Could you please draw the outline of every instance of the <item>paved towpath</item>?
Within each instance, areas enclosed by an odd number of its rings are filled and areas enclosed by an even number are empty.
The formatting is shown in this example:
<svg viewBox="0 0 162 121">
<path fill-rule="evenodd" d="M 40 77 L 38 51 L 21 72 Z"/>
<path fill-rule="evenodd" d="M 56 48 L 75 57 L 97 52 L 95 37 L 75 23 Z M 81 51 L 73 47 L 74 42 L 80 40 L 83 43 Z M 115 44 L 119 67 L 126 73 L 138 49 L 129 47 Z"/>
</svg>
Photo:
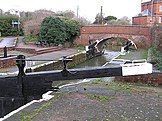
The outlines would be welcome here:
<svg viewBox="0 0 162 121">
<path fill-rule="evenodd" d="M 13 47 L 15 44 L 15 39 L 17 38 L 13 37 L 6 37 L 5 39 L 4 37 L 0 43 L 0 48 L 5 47 L 5 46 L 8 47 Z"/>
<path fill-rule="evenodd" d="M 58 60 L 64 56 L 69 56 L 77 53 L 77 50 L 76 49 L 68 48 L 67 49 L 59 50 L 61 51 L 56 51 L 48 53 L 43 54 L 30 57 L 26 58 L 28 59 L 32 59 L 35 60 L 33 59 L 47 60 L 49 59 L 54 60 Z M 13 73 L 18 71 L 17 67 L 15 66 L 13 67 L 2 69 L 0 69 L 0 73 L 2 74 L 3 73 Z M 36 61 L 34 62 L 28 62 L 27 66 L 29 67 L 33 67 L 32 66 L 48 62 L 46 61 Z"/>
</svg>

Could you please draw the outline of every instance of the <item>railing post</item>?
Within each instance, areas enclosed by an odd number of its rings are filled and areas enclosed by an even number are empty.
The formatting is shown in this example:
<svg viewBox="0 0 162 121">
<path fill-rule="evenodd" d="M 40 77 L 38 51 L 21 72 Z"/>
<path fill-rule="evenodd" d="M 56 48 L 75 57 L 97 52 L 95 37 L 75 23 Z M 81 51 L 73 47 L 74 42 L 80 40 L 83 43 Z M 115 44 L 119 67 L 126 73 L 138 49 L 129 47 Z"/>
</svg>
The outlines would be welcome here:
<svg viewBox="0 0 162 121">
<path fill-rule="evenodd" d="M 16 64 L 18 67 L 19 71 L 17 81 L 19 90 L 20 90 L 18 95 L 22 96 L 24 100 L 24 103 L 26 103 L 27 99 L 24 93 L 24 79 L 25 75 L 24 68 L 26 64 L 25 61 L 25 56 L 23 55 L 18 55 L 16 59 L 18 60 L 16 60 Z"/>
<path fill-rule="evenodd" d="M 73 60 L 71 59 L 67 59 L 67 56 L 63 56 L 62 63 L 63 61 L 63 69 L 61 73 L 62 73 L 62 76 L 68 76 L 69 71 L 67 69 L 67 63 Z"/>
<path fill-rule="evenodd" d="M 3 49 L 4 53 L 4 58 L 7 58 L 7 49 L 6 45 Z"/>
</svg>

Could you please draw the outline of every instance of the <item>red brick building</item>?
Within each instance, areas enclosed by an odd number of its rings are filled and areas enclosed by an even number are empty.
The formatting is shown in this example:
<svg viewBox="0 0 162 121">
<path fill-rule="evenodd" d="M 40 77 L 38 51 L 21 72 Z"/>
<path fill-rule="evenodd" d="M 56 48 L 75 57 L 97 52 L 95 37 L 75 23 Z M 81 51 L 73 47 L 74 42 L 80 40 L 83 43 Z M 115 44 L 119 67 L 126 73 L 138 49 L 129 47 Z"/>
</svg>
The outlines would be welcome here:
<svg viewBox="0 0 162 121">
<path fill-rule="evenodd" d="M 132 24 L 135 25 L 145 25 L 150 26 L 154 24 L 155 23 L 157 23 L 162 24 L 162 0 L 149 0 L 151 1 L 143 2 L 141 4 L 141 13 L 137 14 L 139 15 L 135 17 L 132 17 Z"/>
</svg>

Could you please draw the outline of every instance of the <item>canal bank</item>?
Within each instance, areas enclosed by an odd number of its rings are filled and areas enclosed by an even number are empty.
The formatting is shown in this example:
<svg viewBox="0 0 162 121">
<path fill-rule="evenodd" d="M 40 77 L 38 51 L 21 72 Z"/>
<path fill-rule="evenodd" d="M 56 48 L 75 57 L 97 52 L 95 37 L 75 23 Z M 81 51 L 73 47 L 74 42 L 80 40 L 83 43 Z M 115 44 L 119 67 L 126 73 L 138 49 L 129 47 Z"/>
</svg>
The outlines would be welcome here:
<svg viewBox="0 0 162 121">
<path fill-rule="evenodd" d="M 79 52 L 78 51 L 78 50 L 74 48 L 66 48 L 64 49 L 59 51 L 49 52 L 51 53 L 46 53 L 39 55 L 34 56 L 30 55 L 30 57 L 27 53 L 27 55 L 24 53 L 22 54 L 25 55 L 26 57 L 26 59 L 35 60 L 43 60 L 41 59 L 46 60 L 54 60 L 56 61 L 60 59 L 64 56 L 68 56 L 73 55 Z M 0 69 L 1 75 L 17 75 L 18 71 L 18 70 L 17 66 L 12 66 L 14 67 Z M 29 61 L 26 63 L 26 68 L 29 68 L 34 66 L 44 64 L 42 63 L 46 63 L 49 61 L 37 61 L 33 62 Z M 19 53 L 21 54 L 23 53 Z"/>
</svg>

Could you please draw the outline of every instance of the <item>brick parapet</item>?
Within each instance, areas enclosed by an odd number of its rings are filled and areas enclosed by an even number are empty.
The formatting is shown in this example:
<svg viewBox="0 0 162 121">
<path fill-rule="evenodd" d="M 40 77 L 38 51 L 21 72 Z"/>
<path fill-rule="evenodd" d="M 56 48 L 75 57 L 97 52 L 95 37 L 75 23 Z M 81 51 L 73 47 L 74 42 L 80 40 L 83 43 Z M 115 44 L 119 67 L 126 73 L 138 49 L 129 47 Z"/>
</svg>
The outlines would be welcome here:
<svg viewBox="0 0 162 121">
<path fill-rule="evenodd" d="M 125 34 L 130 35 L 128 34 L 133 35 L 140 35 L 149 36 L 150 34 L 150 27 L 144 26 L 120 26 L 119 25 L 113 26 L 107 25 L 109 26 L 105 25 L 107 26 L 85 26 L 81 28 L 81 34 L 97 34 L 102 33 L 117 34 Z"/>
<path fill-rule="evenodd" d="M 142 75 L 129 76 L 125 76 L 121 77 L 123 76 L 117 77 L 116 76 L 116 80 L 127 82 L 135 83 L 139 82 L 140 83 L 151 84 L 158 85 L 162 85 L 162 72 L 153 72 L 152 74 Z"/>
<path fill-rule="evenodd" d="M 0 68 L 8 68 L 9 67 L 17 65 L 16 64 L 16 60 L 15 62 L 16 56 L 11 56 L 13 57 L 1 58 L 0 59 Z"/>
<path fill-rule="evenodd" d="M 112 37 L 120 37 L 128 39 L 129 38 L 134 38 L 135 36 L 142 37 L 146 38 L 147 43 L 151 43 L 152 41 L 150 31 L 150 27 L 146 26 L 132 25 L 126 25 L 128 26 L 124 25 L 123 26 L 121 25 L 104 25 L 96 26 L 92 25 L 90 26 L 83 26 L 81 29 L 81 33 L 80 38 L 76 40 L 76 42 L 77 44 L 86 45 L 89 43 L 89 40 L 97 39 L 101 39 L 109 37 L 111 38 Z"/>
</svg>

